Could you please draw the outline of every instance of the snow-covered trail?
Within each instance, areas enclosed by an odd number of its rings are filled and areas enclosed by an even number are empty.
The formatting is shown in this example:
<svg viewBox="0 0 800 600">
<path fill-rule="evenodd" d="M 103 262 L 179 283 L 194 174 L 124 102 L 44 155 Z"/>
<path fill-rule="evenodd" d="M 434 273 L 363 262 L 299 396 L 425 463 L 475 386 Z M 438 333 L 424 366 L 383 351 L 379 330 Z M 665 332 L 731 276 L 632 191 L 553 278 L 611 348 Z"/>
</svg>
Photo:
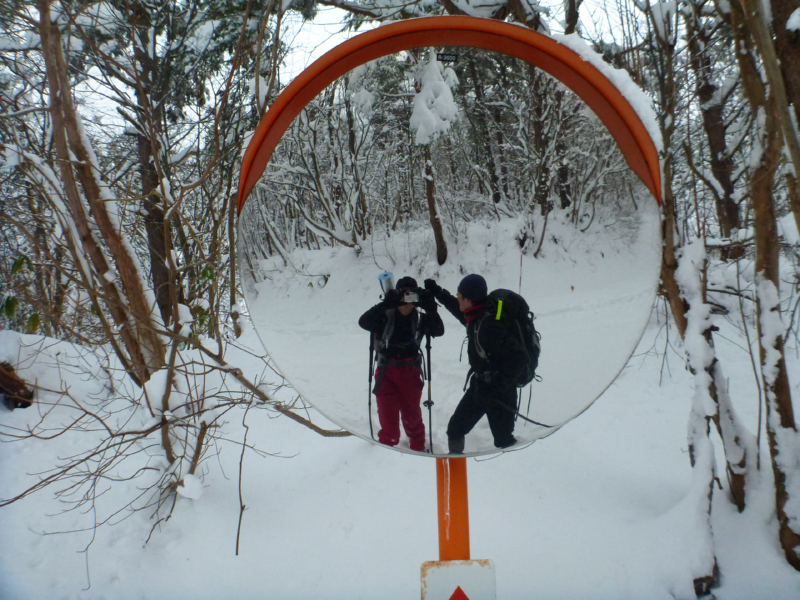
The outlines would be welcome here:
<svg viewBox="0 0 800 600">
<path fill-rule="evenodd" d="M 640 228 L 623 241 L 589 233 L 579 236 L 573 226 L 553 220 L 548 226 L 548 239 L 557 238 L 538 258 L 523 256 L 513 250 L 520 222 L 509 219 L 496 224 L 473 223 L 458 244 L 450 243 L 451 255 L 445 267 L 438 267 L 428 231 L 415 231 L 385 244 L 366 249 L 359 255 L 347 248 L 295 253 L 299 273 L 286 270 L 270 272 L 270 278 L 254 285 L 247 294 L 248 307 L 256 330 L 281 371 L 307 400 L 333 421 L 368 440 L 368 335 L 357 326 L 358 317 L 379 300 L 378 275 L 384 270 L 415 277 L 420 285 L 430 276 L 454 294 L 462 275 L 473 271 L 485 275 L 490 289 L 502 287 L 520 291 L 536 314 L 536 326 L 541 335 L 543 350 L 538 371 L 544 381 L 532 385 L 530 419 L 558 427 L 582 411 L 611 383 L 637 345 L 652 306 L 660 262 L 660 242 L 657 212 L 646 204 L 641 209 Z M 468 365 L 462 352 L 465 330 L 446 310 L 440 309 L 447 332 L 432 343 L 433 453 L 447 453 L 446 424 L 463 394 Z M 496 450 L 485 418 L 467 438 L 466 454 L 480 454 Z M 520 422 L 515 433 L 521 445 L 550 434 L 553 429 Z M 373 427 L 378 428 L 376 405 L 373 401 Z M 527 411 L 529 389 L 523 390 L 523 402 Z M 399 447 L 409 448 L 404 436 Z M 420 248 L 415 255 L 409 248 Z"/>
</svg>

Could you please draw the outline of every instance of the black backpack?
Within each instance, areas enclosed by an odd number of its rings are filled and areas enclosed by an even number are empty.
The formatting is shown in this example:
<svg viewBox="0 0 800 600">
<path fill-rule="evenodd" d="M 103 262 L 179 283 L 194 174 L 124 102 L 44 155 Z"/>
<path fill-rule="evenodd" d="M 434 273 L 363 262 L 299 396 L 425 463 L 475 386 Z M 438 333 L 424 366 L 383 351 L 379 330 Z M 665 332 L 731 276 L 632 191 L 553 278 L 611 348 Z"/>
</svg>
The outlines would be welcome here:
<svg viewBox="0 0 800 600">
<path fill-rule="evenodd" d="M 391 337 L 394 331 L 396 318 L 395 309 L 391 308 L 386 311 L 387 320 L 381 335 L 374 334 L 374 349 L 380 354 L 388 348 Z M 413 343 L 417 346 L 418 350 L 421 346 L 421 339 L 419 326 L 420 320 L 420 316 L 418 311 L 414 311 L 411 324 L 412 330 L 411 332 L 413 341 L 409 342 L 409 345 Z"/>
<path fill-rule="evenodd" d="M 496 289 L 489 294 L 485 303 L 487 309 L 486 313 L 476 327 L 475 338 L 475 348 L 482 359 L 487 360 L 487 356 L 480 344 L 478 335 L 481 323 L 486 319 L 492 319 L 500 321 L 508 331 L 517 336 L 525 350 L 527 361 L 527 366 L 519 375 L 516 382 L 517 387 L 523 387 L 530 383 L 536 376 L 536 371 L 540 354 L 540 334 L 536 331 L 533 321 L 534 317 L 527 303 L 521 295 L 506 289 Z"/>
</svg>

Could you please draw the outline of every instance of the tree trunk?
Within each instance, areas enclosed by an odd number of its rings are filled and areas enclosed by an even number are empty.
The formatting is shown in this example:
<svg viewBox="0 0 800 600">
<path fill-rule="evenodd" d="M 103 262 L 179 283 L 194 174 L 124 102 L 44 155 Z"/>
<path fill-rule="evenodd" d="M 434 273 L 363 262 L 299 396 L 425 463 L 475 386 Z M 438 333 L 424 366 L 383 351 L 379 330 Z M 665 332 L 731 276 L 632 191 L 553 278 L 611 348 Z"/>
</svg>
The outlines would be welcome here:
<svg viewBox="0 0 800 600">
<path fill-rule="evenodd" d="M 443 232 L 437 209 L 435 197 L 435 186 L 433 174 L 433 167 L 431 159 L 430 146 L 426 145 L 424 150 L 426 194 L 430 217 L 430 221 L 433 229 L 437 252 L 437 260 L 439 265 L 443 265 L 446 261 L 448 254 L 446 243 L 444 239 Z"/>
<path fill-rule="evenodd" d="M 477 70 L 474 60 L 470 56 L 469 63 L 476 99 L 476 110 L 475 112 L 480 131 L 478 133 L 484 142 L 485 152 L 490 179 L 492 199 L 495 204 L 499 203 L 501 199 L 500 185 L 492 146 L 486 114 L 485 100 L 482 80 L 479 76 Z"/>
<path fill-rule="evenodd" d="M 171 279 L 166 257 L 172 248 L 169 224 L 165 222 L 164 206 L 166 201 L 159 192 L 160 183 L 157 167 L 159 159 L 158 139 L 160 132 L 163 93 L 160 89 L 158 65 L 147 50 L 154 41 L 150 39 L 152 25 L 148 8 L 135 1 L 131 6 L 131 38 L 134 42 L 134 55 L 140 68 L 135 92 L 140 123 L 150 130 L 138 132 L 137 143 L 145 229 L 147 235 L 152 283 L 163 324 L 168 327 L 172 319 L 172 300 L 175 284 Z"/>
<path fill-rule="evenodd" d="M 776 509 L 779 525 L 779 539 L 788 562 L 796 569 L 800 570 L 800 534 L 792 528 L 786 509 L 789 493 L 786 483 L 787 476 L 798 477 L 796 465 L 788 468 L 784 456 L 796 441 L 797 434 L 784 355 L 782 331 L 774 332 L 774 325 L 779 322 L 779 252 L 776 215 L 772 187 L 780 162 L 783 143 L 777 95 L 781 91 L 771 84 L 768 91 L 761 78 L 760 70 L 754 59 L 754 42 L 751 36 L 751 12 L 737 2 L 732 2 L 730 16 L 737 47 L 742 49 L 736 54 L 746 95 L 753 111 L 758 116 L 759 126 L 756 143 L 761 147 L 761 160 L 750 175 L 750 193 L 753 206 L 756 256 L 756 300 L 760 346 L 760 362 L 767 409 L 767 434 L 775 483 Z"/>
<path fill-rule="evenodd" d="M 702 11 L 706 4 L 705 0 L 700 0 L 696 3 L 689 2 L 689 12 L 684 13 L 691 66 L 694 73 L 696 82 L 695 93 L 701 110 L 703 126 L 709 148 L 711 170 L 722 191 L 721 195 L 713 185 L 710 190 L 714 196 L 721 237 L 729 238 L 732 232 L 740 227 L 739 207 L 733 199 L 734 187 L 732 179 L 733 163 L 726 142 L 726 127 L 724 119 L 725 98 L 714 98 L 719 89 L 714 82 L 711 61 L 707 52 L 712 46 L 712 41 L 703 21 Z M 741 254 L 741 249 L 737 249 L 735 257 L 730 251 L 724 258 L 738 258 Z"/>
<path fill-rule="evenodd" d="M 681 337 L 707 335 L 710 324 L 706 320 L 696 321 L 700 307 L 688 306 L 687 297 L 696 302 L 704 298 L 704 283 L 694 269 L 691 275 L 682 279 L 684 287 L 689 281 L 698 288 L 692 295 L 685 295 L 676 278 L 676 271 L 680 268 L 677 247 L 678 231 L 672 182 L 674 154 L 672 147 L 672 138 L 675 128 L 678 97 L 675 75 L 675 22 L 664 19 L 647 9 L 648 16 L 652 23 L 656 40 L 653 61 L 659 71 L 659 101 L 661 108 L 659 124 L 664 144 L 662 198 L 664 214 L 662 236 L 664 246 L 662 260 L 662 283 Z M 695 566 L 698 572 L 693 581 L 697 596 L 706 595 L 717 584 L 719 574 L 713 547 L 713 533 L 710 520 L 715 472 L 714 454 L 708 435 L 708 421 L 714 416 L 707 413 L 708 409 L 701 400 L 702 396 L 715 397 L 714 381 L 705 370 L 714 364 L 705 364 L 699 356 L 693 356 L 687 347 L 686 354 L 695 379 L 695 394 L 689 420 L 688 439 L 690 458 L 693 469 L 693 483 L 690 495 L 700 503 L 699 510 L 702 515 L 702 533 L 705 537 L 708 555 Z M 694 327 L 689 331 L 688 315 L 693 315 Z"/>
<path fill-rule="evenodd" d="M 792 13 L 800 8 L 799 0 L 771 0 L 772 26 L 775 36 L 775 48 L 784 82 L 787 100 L 793 107 L 795 122 L 800 126 L 800 32 L 787 30 L 786 25 Z"/>
<path fill-rule="evenodd" d="M 711 309 L 706 300 L 707 282 L 707 258 L 703 239 L 697 239 L 680 250 L 681 256 L 679 262 L 681 293 L 687 304 L 687 327 L 684 341 L 689 368 L 694 377 L 696 390 L 695 403 L 699 397 L 707 398 L 693 407 L 693 413 L 702 410 L 706 421 L 713 421 L 722 441 L 731 496 L 740 513 L 745 507 L 746 473 L 749 456 L 754 453 L 755 442 L 738 420 L 729 397 L 727 383 L 722 367 L 717 358 L 712 332 L 714 328 L 711 318 Z M 694 464 L 690 441 L 690 458 Z"/>
<path fill-rule="evenodd" d="M 565 8 L 565 35 L 570 35 L 576 31 L 579 19 L 579 11 L 582 0 L 567 0 Z"/>
<path fill-rule="evenodd" d="M 701 402 L 698 394 L 693 402 L 688 427 L 688 447 L 692 472 L 691 490 L 689 494 L 699 502 L 695 524 L 704 546 L 710 550 L 704 555 L 708 558 L 706 564 L 694 565 L 702 574 L 692 579 L 696 598 L 707 598 L 719 580 L 719 570 L 713 548 L 713 532 L 710 513 L 716 476 L 713 447 L 709 438 L 709 426 L 707 417 L 702 409 Z"/>
<path fill-rule="evenodd" d="M 678 265 L 676 250 L 680 243 L 672 180 L 674 156 L 671 147 L 674 130 L 677 96 L 674 75 L 674 47 L 664 40 L 658 39 L 661 50 L 658 61 L 661 72 L 659 80 L 659 100 L 661 107 L 659 122 L 665 152 L 662 158 L 662 210 L 663 214 L 662 231 L 663 248 L 661 274 L 661 285 L 671 309 L 676 326 L 682 339 L 685 337 L 687 323 L 686 316 L 688 306 L 681 296 L 680 288 L 674 276 Z"/>
<path fill-rule="evenodd" d="M 550 139 L 545 128 L 544 114 L 546 82 L 533 65 L 529 65 L 528 70 L 530 85 L 531 112 L 533 116 L 533 129 L 534 147 L 537 164 L 534 195 L 533 204 L 539 206 L 542 215 L 547 214 L 552 208 L 549 199 L 549 195 L 551 179 L 551 171 L 549 153 Z"/>
<path fill-rule="evenodd" d="M 164 365 L 164 348 L 152 322 L 150 310 L 136 263 L 111 220 L 96 177 L 94 155 L 86 146 L 82 128 L 72 102 L 67 69 L 61 45 L 60 32 L 50 24 L 49 0 L 40 0 L 39 7 L 41 16 L 40 31 L 49 87 L 54 139 L 67 198 L 67 206 L 79 232 L 81 249 L 73 248 L 74 252 L 87 254 L 105 295 L 105 300 L 127 352 L 127 356 L 118 349 L 117 353 L 131 376 L 139 385 L 147 381 L 152 373 Z M 82 203 L 74 175 L 77 172 L 91 214 L 116 265 L 116 274 L 110 268 L 104 252 L 90 230 L 86 208 Z M 115 281 L 118 275 L 124 294 L 123 298 Z M 114 332 L 108 331 L 110 338 L 114 340 Z"/>
<path fill-rule="evenodd" d="M 556 89 L 555 98 L 553 109 L 559 114 L 559 123 L 555 145 L 557 170 L 556 174 L 560 208 L 565 209 L 569 208 L 572 203 L 571 179 L 572 177 L 571 170 L 567 156 L 571 125 L 571 121 L 564 111 L 564 91 L 561 89 Z"/>
<path fill-rule="evenodd" d="M 662 239 L 663 245 L 661 275 L 661 285 L 670 307 L 678 332 L 683 340 L 685 336 L 687 324 L 686 314 L 688 310 L 688 306 L 681 296 L 679 286 L 675 277 L 677 267 L 676 242 L 678 235 L 675 210 L 675 203 L 671 180 L 672 176 L 672 161 L 665 158 L 663 162 L 663 183 L 662 206 L 663 219 L 662 224 Z"/>
<path fill-rule="evenodd" d="M 800 127 L 800 121 L 792 122 L 792 117 L 800 113 L 800 107 L 795 103 L 793 115 L 789 105 L 793 101 L 797 102 L 798 98 L 791 93 L 799 91 L 794 87 L 797 83 L 794 71 L 798 70 L 797 60 L 800 52 L 794 45 L 784 44 L 782 56 L 778 54 L 764 11 L 764 6 L 760 0 L 741 0 L 742 12 L 745 17 L 742 22 L 762 59 L 760 65 L 770 89 L 771 107 L 774 111 L 770 116 L 777 119 L 777 126 L 782 134 L 795 175 L 787 178 L 787 185 L 791 187 L 790 196 L 795 221 L 800 231 L 800 178 L 800 140 L 796 127 Z M 785 59 L 786 63 L 782 67 L 793 72 L 789 86 L 785 84 L 779 63 Z M 793 6 L 781 6 L 781 2 L 773 2 L 772 6 L 777 7 L 780 14 L 790 14 Z M 778 27 L 784 30 L 781 40 L 788 38 L 785 31 L 785 19 Z M 732 13 L 738 12 L 738 8 L 733 8 Z M 799 8 L 795 2 L 794 8 Z M 779 18 L 776 13 L 773 18 Z"/>
<path fill-rule="evenodd" d="M 774 313 L 773 322 L 778 322 L 781 304 L 776 300 L 779 286 L 777 223 L 771 185 L 778 162 L 780 151 L 780 135 L 774 130 L 774 140 L 769 145 L 772 164 L 764 163 L 752 174 L 751 193 L 753 203 L 755 226 L 758 330 L 760 342 L 760 360 L 767 411 L 767 432 L 776 490 L 776 505 L 779 524 L 779 538 L 788 562 L 796 569 L 800 570 L 800 532 L 794 530 L 789 522 L 790 518 L 785 509 L 789 496 L 786 481 L 788 473 L 786 460 L 778 455 L 790 452 L 790 439 L 797 437 L 788 377 L 786 369 L 782 334 L 768 340 L 769 325 L 765 331 L 764 324 L 770 321 L 770 313 Z M 798 477 L 800 473 L 794 472 L 791 476 Z M 769 282 L 773 288 L 766 286 L 764 282 Z"/>
<path fill-rule="evenodd" d="M 798 0 L 771 0 L 772 26 L 775 36 L 775 48 L 784 82 L 788 102 L 792 105 L 795 126 L 800 129 L 800 67 L 800 32 L 786 30 L 786 24 L 792 13 L 800 7 Z M 786 176 L 791 208 L 800 231 L 800 171 L 793 174 L 787 172 Z"/>
<path fill-rule="evenodd" d="M 356 144 L 356 127 L 352 107 L 346 93 L 344 101 L 348 131 L 348 151 L 350 155 L 350 161 L 353 174 L 353 181 L 357 191 L 358 197 L 353 212 L 354 230 L 362 240 L 369 234 L 369 228 L 367 220 L 368 206 L 358 163 L 357 149 Z"/>
</svg>

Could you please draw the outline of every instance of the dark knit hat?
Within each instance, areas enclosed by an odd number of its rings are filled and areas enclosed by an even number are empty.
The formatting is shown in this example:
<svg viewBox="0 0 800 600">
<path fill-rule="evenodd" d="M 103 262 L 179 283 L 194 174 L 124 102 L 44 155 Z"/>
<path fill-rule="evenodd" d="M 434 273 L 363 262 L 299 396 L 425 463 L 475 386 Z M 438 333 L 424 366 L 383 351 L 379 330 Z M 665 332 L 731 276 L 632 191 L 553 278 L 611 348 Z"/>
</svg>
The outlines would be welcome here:
<svg viewBox="0 0 800 600">
<path fill-rule="evenodd" d="M 458 291 L 462 294 L 463 297 L 469 300 L 476 305 L 481 303 L 487 298 L 487 284 L 485 280 L 482 276 L 475 274 L 469 274 L 462 279 L 458 287 Z"/>
<path fill-rule="evenodd" d="M 408 289 L 412 289 L 416 290 L 418 287 L 416 280 L 408 276 L 405 276 L 398 280 L 395 287 L 399 290 Z"/>
</svg>

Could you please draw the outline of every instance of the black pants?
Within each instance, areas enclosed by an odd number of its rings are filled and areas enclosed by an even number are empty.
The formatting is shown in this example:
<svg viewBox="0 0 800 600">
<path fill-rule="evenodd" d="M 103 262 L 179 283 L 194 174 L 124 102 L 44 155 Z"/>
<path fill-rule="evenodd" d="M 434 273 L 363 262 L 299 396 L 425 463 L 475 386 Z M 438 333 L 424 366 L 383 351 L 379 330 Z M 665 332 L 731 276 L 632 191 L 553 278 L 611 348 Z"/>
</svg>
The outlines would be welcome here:
<svg viewBox="0 0 800 600">
<path fill-rule="evenodd" d="M 516 441 L 513 435 L 517 396 L 515 387 L 505 388 L 500 388 L 479 382 L 473 377 L 465 394 L 459 403 L 448 424 L 447 435 L 450 440 L 459 440 L 472 430 L 481 418 L 486 414 L 496 447 L 503 448 L 513 445 Z"/>
</svg>

